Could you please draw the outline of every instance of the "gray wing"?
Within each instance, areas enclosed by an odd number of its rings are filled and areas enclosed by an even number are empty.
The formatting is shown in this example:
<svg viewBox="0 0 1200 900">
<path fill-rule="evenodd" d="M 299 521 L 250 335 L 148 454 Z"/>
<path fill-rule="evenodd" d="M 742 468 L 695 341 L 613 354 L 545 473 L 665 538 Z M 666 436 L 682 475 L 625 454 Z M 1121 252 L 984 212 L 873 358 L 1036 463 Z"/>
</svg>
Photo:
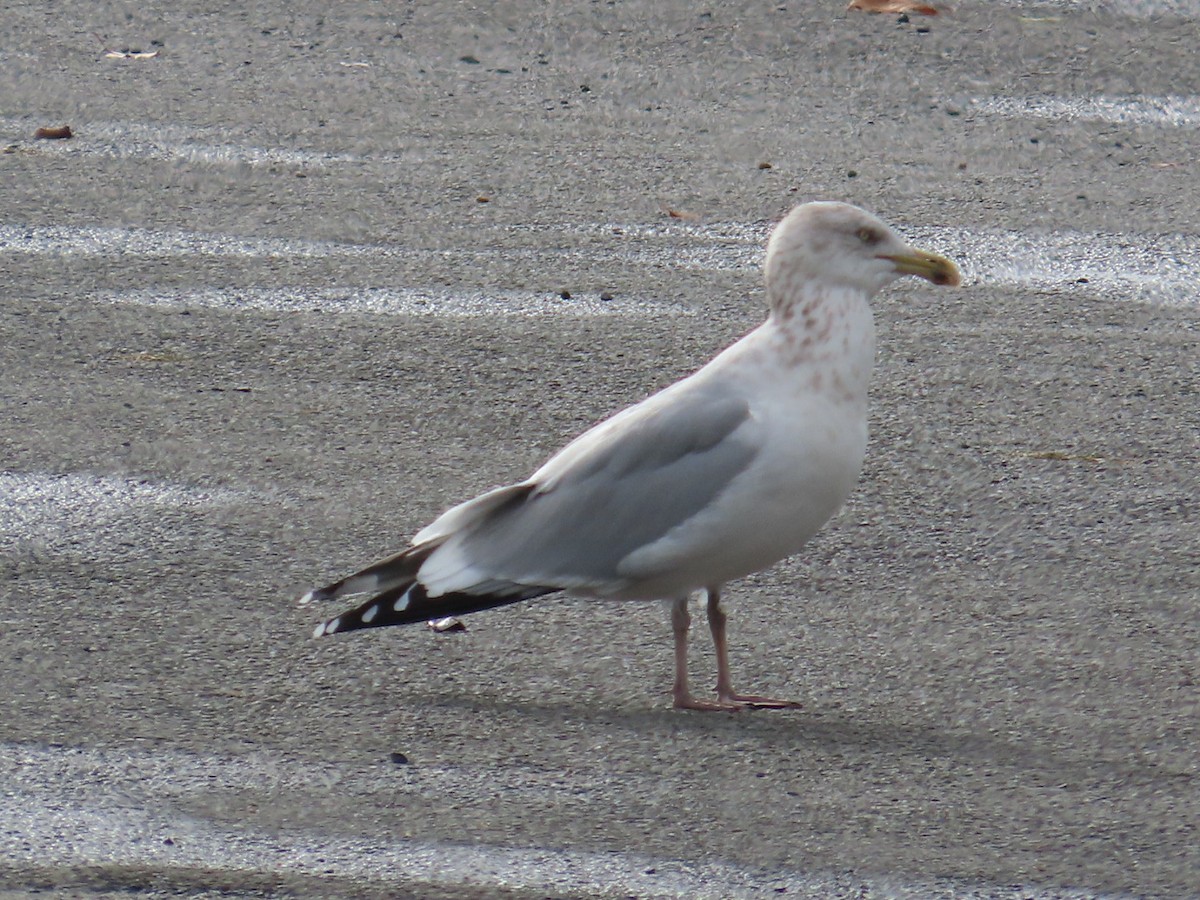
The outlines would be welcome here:
<svg viewBox="0 0 1200 900">
<path fill-rule="evenodd" d="M 552 460 L 544 469 L 556 469 L 544 490 L 535 477 L 528 492 L 515 493 L 455 536 L 428 560 L 434 570 L 444 558 L 446 566 L 460 570 L 465 580 L 482 579 L 571 588 L 615 586 L 620 580 L 619 563 L 630 553 L 652 543 L 708 506 L 757 454 L 754 423 L 745 399 L 715 397 L 704 391 L 677 392 L 668 402 L 648 403 L 596 428 L 562 451 L 571 458 L 560 468 Z M 457 574 L 444 569 L 437 577 Z"/>
</svg>

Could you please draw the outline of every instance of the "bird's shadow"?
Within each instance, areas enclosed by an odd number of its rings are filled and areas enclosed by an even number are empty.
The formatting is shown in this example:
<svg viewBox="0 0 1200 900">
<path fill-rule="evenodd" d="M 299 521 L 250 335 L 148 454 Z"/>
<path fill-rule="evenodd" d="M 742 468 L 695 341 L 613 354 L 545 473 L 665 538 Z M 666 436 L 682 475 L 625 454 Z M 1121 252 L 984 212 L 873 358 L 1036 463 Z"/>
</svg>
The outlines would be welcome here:
<svg viewBox="0 0 1200 900">
<path fill-rule="evenodd" d="M 893 759 L 945 759 L 988 766 L 1041 771 L 1075 769 L 1081 774 L 1112 764 L 1073 754 L 1068 756 L 1048 746 L 1027 741 L 1015 742 L 976 731 L 954 730 L 929 722 L 901 723 L 800 710 L 743 710 L 735 712 L 700 712 L 675 710 L 665 705 L 659 708 L 595 708 L 582 703 L 544 698 L 532 700 L 459 694 L 438 696 L 437 706 L 457 708 L 468 714 L 499 720 L 525 719 L 552 731 L 568 723 L 586 723 L 593 729 L 610 729 L 649 740 L 665 737 L 675 740 L 688 735 L 732 742 L 755 741 L 765 749 L 791 753 L 807 747 L 813 752 L 844 753 L 848 748 L 869 756 L 877 753 Z"/>
</svg>

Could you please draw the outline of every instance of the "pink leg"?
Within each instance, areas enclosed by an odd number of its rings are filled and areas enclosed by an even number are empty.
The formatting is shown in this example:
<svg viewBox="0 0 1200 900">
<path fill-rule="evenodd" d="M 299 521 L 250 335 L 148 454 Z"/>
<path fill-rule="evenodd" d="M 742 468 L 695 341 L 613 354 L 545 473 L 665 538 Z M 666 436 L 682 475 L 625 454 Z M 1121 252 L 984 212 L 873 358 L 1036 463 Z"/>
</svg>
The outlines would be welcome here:
<svg viewBox="0 0 1200 900">
<path fill-rule="evenodd" d="M 717 660 L 717 683 L 716 687 L 719 703 L 729 706 L 746 706 L 752 708 L 780 709 L 801 708 L 802 704 L 796 701 L 782 700 L 762 696 L 737 694 L 732 687 L 728 655 L 726 632 L 727 615 L 720 605 L 720 586 L 712 586 L 707 589 L 707 615 Z"/>
<path fill-rule="evenodd" d="M 691 618 L 688 608 L 688 596 L 674 600 L 671 617 L 674 637 L 675 677 L 673 689 L 673 704 L 675 708 L 705 711 L 734 711 L 743 707 L 743 703 L 722 699 L 715 701 L 698 699 L 691 695 L 688 682 L 687 640 Z"/>
</svg>

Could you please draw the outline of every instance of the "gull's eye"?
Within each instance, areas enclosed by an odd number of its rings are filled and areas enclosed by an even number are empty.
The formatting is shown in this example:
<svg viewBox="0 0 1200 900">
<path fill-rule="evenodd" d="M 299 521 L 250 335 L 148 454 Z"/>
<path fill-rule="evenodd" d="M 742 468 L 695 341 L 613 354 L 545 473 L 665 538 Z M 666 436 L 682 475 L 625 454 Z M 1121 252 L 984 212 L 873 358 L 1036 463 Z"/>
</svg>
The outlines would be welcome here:
<svg viewBox="0 0 1200 900">
<path fill-rule="evenodd" d="M 882 240 L 882 236 L 877 230 L 865 226 L 860 228 L 856 231 L 856 235 L 860 241 L 867 245 L 873 245 L 878 243 Z"/>
</svg>

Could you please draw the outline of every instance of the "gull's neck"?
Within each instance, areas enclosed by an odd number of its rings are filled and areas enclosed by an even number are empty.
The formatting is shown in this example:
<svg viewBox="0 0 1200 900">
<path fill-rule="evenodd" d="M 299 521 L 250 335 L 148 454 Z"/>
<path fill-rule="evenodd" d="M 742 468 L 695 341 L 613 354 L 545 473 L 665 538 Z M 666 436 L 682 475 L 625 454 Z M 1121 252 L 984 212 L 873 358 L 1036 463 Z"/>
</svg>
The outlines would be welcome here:
<svg viewBox="0 0 1200 900">
<path fill-rule="evenodd" d="M 829 394 L 841 400 L 865 402 L 875 351 L 874 323 L 867 292 L 858 289 L 809 281 L 785 297 L 773 297 L 769 317 L 760 330 L 784 363 L 786 370 L 793 372 L 807 390 Z"/>
</svg>

